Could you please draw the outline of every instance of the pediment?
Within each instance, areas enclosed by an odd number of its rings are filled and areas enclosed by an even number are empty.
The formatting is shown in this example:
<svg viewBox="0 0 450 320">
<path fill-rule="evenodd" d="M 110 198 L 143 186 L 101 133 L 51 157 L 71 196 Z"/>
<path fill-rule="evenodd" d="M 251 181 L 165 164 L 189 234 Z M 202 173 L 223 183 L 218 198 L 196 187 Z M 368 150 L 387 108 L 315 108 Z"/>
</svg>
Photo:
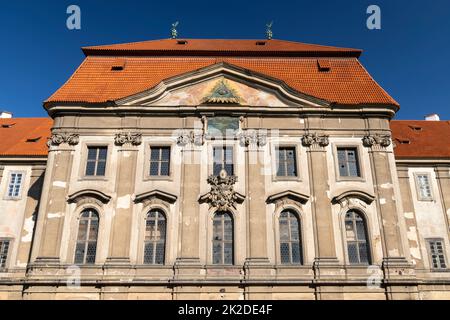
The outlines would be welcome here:
<svg viewBox="0 0 450 320">
<path fill-rule="evenodd" d="M 367 192 L 359 190 L 350 190 L 348 191 L 340 192 L 335 196 L 332 199 L 332 203 L 341 203 L 347 199 L 355 198 L 360 200 L 364 202 L 369 205 L 375 200 L 375 196 Z"/>
<path fill-rule="evenodd" d="M 122 106 L 134 106 L 175 107 L 179 106 L 188 107 L 206 106 L 210 105 L 219 106 L 239 106 L 244 107 L 248 106 L 281 108 L 292 107 L 322 107 L 330 105 L 326 101 L 300 93 L 287 86 L 283 81 L 260 74 L 225 63 L 219 63 L 212 66 L 164 80 L 157 86 L 151 89 L 117 101 L 116 104 Z"/>
<path fill-rule="evenodd" d="M 137 195 L 134 200 L 135 203 L 140 203 L 148 201 L 152 201 L 150 200 L 155 199 L 161 200 L 170 204 L 172 204 L 176 202 L 177 198 L 177 196 L 160 190 L 153 190 L 148 192 L 147 192 Z"/>
<path fill-rule="evenodd" d="M 291 200 L 302 204 L 306 204 L 309 200 L 309 196 L 304 194 L 299 193 L 291 190 L 287 190 L 289 191 L 286 191 L 269 196 L 266 201 L 268 204 L 272 203 L 276 203 L 280 201 L 289 200 Z"/>
<path fill-rule="evenodd" d="M 84 200 L 89 199 L 94 199 L 100 202 L 101 203 L 106 204 L 111 200 L 111 196 L 109 196 L 99 191 L 90 189 L 86 189 L 74 193 L 70 195 L 69 195 L 67 199 L 68 203 L 79 203 Z"/>
</svg>

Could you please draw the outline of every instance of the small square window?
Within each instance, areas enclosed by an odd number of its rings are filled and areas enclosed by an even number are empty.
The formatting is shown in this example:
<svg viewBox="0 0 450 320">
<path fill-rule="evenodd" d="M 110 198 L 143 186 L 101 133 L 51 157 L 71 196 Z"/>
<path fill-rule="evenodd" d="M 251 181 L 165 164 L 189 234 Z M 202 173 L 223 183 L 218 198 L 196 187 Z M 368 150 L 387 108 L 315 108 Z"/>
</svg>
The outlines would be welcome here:
<svg viewBox="0 0 450 320">
<path fill-rule="evenodd" d="M 213 147 L 213 175 L 218 176 L 223 168 L 227 173 L 230 176 L 234 175 L 234 162 L 233 147 L 229 146 L 223 146 L 219 147 Z"/>
</svg>

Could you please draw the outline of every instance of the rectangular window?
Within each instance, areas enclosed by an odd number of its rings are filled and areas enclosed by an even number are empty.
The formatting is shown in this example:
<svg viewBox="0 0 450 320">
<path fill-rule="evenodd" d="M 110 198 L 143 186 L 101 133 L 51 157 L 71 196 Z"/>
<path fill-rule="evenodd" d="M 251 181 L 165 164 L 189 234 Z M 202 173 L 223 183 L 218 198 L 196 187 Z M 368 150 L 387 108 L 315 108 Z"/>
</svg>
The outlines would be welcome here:
<svg viewBox="0 0 450 320">
<path fill-rule="evenodd" d="M 223 146 L 219 147 L 213 147 L 213 175 L 218 176 L 223 168 L 229 176 L 234 175 L 233 151 L 233 147 L 229 146 Z"/>
<path fill-rule="evenodd" d="M 105 176 L 107 156 L 108 147 L 88 147 L 88 153 L 86 169 L 86 176 Z"/>
<path fill-rule="evenodd" d="M 7 193 L 9 198 L 20 198 L 22 186 L 23 178 L 23 174 L 21 173 L 11 173 L 10 178 L 10 180 L 8 186 L 8 193 Z"/>
<path fill-rule="evenodd" d="M 170 151 L 171 151 L 170 147 L 165 147 L 151 146 L 150 165 L 150 176 L 156 177 L 159 176 L 170 176 Z"/>
<path fill-rule="evenodd" d="M 339 169 L 339 173 L 341 177 L 361 177 L 359 164 L 358 153 L 357 148 L 337 148 L 338 162 Z"/>
<path fill-rule="evenodd" d="M 297 164 L 295 147 L 281 147 L 277 149 L 278 166 L 277 171 L 277 177 L 297 177 Z"/>
<path fill-rule="evenodd" d="M 10 240 L 0 240 L 0 270 L 4 270 L 6 267 L 7 260 L 9 248 L 10 246 Z"/>
<path fill-rule="evenodd" d="M 428 240 L 430 258 L 432 269 L 446 269 L 446 265 L 444 252 L 444 248 L 443 241 L 441 240 Z"/>
<path fill-rule="evenodd" d="M 432 200 L 432 194 L 430 182 L 430 178 L 429 174 L 417 174 L 416 177 L 416 185 L 418 189 L 419 200 Z"/>
</svg>

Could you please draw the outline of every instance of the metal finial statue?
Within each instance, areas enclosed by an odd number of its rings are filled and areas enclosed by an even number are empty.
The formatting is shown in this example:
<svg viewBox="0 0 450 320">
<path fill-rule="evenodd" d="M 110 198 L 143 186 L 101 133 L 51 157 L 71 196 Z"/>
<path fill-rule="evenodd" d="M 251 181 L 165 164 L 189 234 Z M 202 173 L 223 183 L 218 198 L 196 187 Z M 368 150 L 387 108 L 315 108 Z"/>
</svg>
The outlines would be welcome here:
<svg viewBox="0 0 450 320">
<path fill-rule="evenodd" d="M 179 23 L 177 20 L 176 22 L 172 24 L 171 35 L 172 39 L 176 39 L 178 35 L 177 29 L 176 29 Z"/>
<path fill-rule="evenodd" d="M 267 29 L 266 32 L 266 36 L 268 40 L 271 40 L 273 37 L 272 27 L 273 25 L 273 21 L 272 21 L 268 24 L 266 24 Z"/>
</svg>

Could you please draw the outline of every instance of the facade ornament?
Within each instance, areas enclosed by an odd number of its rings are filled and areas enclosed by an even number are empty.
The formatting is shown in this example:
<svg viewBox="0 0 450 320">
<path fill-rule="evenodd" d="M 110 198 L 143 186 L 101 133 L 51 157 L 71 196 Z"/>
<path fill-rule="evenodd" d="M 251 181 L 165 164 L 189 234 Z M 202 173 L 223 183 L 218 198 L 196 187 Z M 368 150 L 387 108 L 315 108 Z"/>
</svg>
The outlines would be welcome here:
<svg viewBox="0 0 450 320">
<path fill-rule="evenodd" d="M 171 38 L 173 39 L 177 39 L 178 35 L 178 33 L 177 29 L 176 29 L 179 24 L 179 23 L 177 20 L 176 22 L 172 24 L 171 34 Z"/>
<path fill-rule="evenodd" d="M 267 40 L 271 40 L 273 37 L 273 30 L 272 32 L 273 21 L 269 22 L 271 23 L 266 24 L 266 36 Z"/>
<path fill-rule="evenodd" d="M 208 177 L 207 181 L 211 186 L 211 191 L 205 195 L 201 196 L 199 200 L 201 204 L 202 203 L 209 203 L 210 208 L 214 208 L 219 211 L 228 211 L 232 209 L 236 209 L 236 204 L 240 204 L 244 201 L 245 197 L 234 190 L 234 186 L 237 181 L 237 176 L 229 176 L 225 170 L 222 170 L 218 176 L 212 175 Z"/>
<path fill-rule="evenodd" d="M 243 101 L 235 89 L 233 89 L 227 81 L 223 79 L 219 80 L 211 91 L 202 99 L 202 103 L 223 104 L 239 104 Z"/>
<path fill-rule="evenodd" d="M 238 137 L 242 146 L 249 147 L 264 147 L 267 143 L 267 135 L 266 133 L 262 133 L 255 130 L 245 130 L 238 134 L 237 138 Z"/>
<path fill-rule="evenodd" d="M 391 143 L 391 139 L 390 135 L 381 135 L 377 134 L 375 135 L 368 135 L 363 137 L 363 145 L 366 147 L 371 147 L 378 146 L 384 148 L 386 148 L 390 146 L 392 142 Z"/>
<path fill-rule="evenodd" d="M 53 133 L 51 137 L 48 139 L 47 143 L 48 147 L 54 146 L 58 146 L 64 143 L 66 143 L 72 146 L 78 145 L 79 141 L 79 136 L 78 134 L 64 133 Z"/>
<path fill-rule="evenodd" d="M 142 134 L 137 133 L 133 133 L 127 132 L 129 133 L 122 133 L 116 134 L 115 139 L 115 144 L 119 146 L 123 146 L 125 144 L 130 144 L 136 146 L 140 145 L 142 142 Z"/>
<path fill-rule="evenodd" d="M 192 131 L 188 132 L 185 132 L 181 133 L 177 139 L 177 145 L 183 147 L 184 147 L 190 144 L 193 145 L 198 146 L 202 146 L 204 143 L 204 132 L 200 133 Z"/>
<path fill-rule="evenodd" d="M 327 147 L 329 144 L 329 136 L 327 135 L 319 135 L 316 133 L 312 133 L 314 134 L 308 134 L 303 136 L 302 140 L 302 144 L 306 147 L 317 146 L 323 147 Z"/>
</svg>

